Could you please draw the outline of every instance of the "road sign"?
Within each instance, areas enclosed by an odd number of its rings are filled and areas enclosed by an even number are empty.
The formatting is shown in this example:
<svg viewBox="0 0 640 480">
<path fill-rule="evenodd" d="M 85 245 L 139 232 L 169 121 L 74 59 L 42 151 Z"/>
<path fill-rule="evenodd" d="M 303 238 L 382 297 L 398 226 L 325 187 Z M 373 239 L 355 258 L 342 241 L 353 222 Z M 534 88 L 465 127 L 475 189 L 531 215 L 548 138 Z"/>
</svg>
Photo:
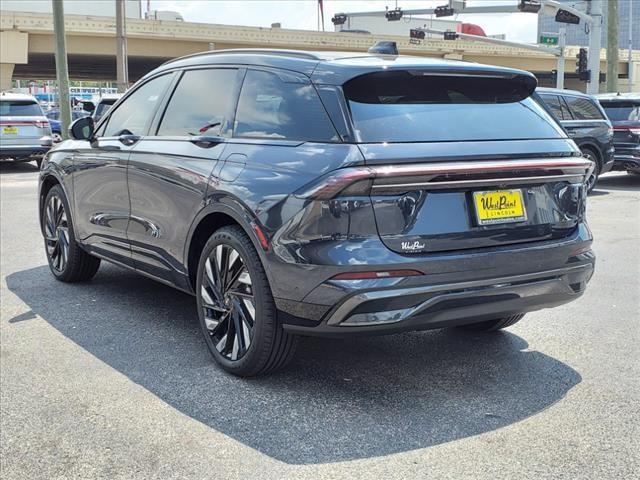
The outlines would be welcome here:
<svg viewBox="0 0 640 480">
<path fill-rule="evenodd" d="M 544 33 L 540 35 L 539 40 L 539 44 L 548 45 L 558 45 L 559 39 L 558 35 L 552 34 L 544 34 Z"/>
</svg>

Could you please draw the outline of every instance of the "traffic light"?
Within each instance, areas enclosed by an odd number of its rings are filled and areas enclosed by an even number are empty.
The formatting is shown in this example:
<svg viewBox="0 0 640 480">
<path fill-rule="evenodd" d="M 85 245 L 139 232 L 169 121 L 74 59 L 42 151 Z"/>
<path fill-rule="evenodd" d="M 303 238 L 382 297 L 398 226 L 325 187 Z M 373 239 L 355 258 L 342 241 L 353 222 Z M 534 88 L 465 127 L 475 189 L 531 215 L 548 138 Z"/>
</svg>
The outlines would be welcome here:
<svg viewBox="0 0 640 480">
<path fill-rule="evenodd" d="M 447 5 L 443 5 L 445 6 L 439 6 L 434 9 L 434 13 L 436 17 L 440 17 L 453 16 L 455 12 L 455 10 L 449 6 Z"/>
<path fill-rule="evenodd" d="M 426 35 L 424 31 L 419 29 L 410 29 L 410 37 L 411 39 L 424 40 Z"/>
<path fill-rule="evenodd" d="M 445 31 L 444 34 L 444 40 L 456 40 L 458 37 L 458 33 L 454 31 Z"/>
<path fill-rule="evenodd" d="M 576 73 L 578 74 L 578 78 L 582 81 L 590 81 L 590 70 L 588 70 L 588 53 L 586 48 L 580 48 L 579 52 L 576 56 Z"/>
<path fill-rule="evenodd" d="M 561 9 L 556 12 L 555 21 L 560 23 L 575 24 L 580 24 L 580 17 L 566 10 Z"/>
<path fill-rule="evenodd" d="M 541 4 L 540 0 L 520 0 L 518 6 L 518 11 L 525 13 L 538 13 L 541 8 Z"/>
<path fill-rule="evenodd" d="M 392 10 L 388 10 L 385 12 L 385 16 L 388 21 L 397 21 L 401 19 L 403 15 L 401 8 L 397 8 Z"/>
<path fill-rule="evenodd" d="M 342 25 L 346 22 L 347 18 L 347 15 L 343 13 L 338 13 L 333 16 L 331 20 L 334 25 Z"/>
</svg>

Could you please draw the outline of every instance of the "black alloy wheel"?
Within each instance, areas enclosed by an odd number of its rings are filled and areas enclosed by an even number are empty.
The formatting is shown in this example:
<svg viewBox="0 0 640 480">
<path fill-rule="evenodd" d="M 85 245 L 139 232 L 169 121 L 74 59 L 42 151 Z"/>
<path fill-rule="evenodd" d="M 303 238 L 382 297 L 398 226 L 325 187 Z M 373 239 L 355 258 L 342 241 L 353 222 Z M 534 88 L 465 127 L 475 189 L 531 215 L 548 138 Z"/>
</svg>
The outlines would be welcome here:
<svg viewBox="0 0 640 480">
<path fill-rule="evenodd" d="M 205 325 L 215 347 L 220 354 L 230 360 L 235 361 L 244 356 L 250 347 L 255 321 L 255 299 L 253 294 L 251 277 L 240 254 L 230 245 L 218 244 L 205 261 L 205 273 L 200 292 L 202 300 L 202 306 Z"/>
<path fill-rule="evenodd" d="M 51 267 L 61 273 L 65 271 L 69 257 L 69 226 L 68 219 L 64 204 L 59 196 L 55 195 L 51 195 L 48 199 L 45 208 L 44 219 L 43 223 L 46 248 Z"/>
<path fill-rule="evenodd" d="M 298 338 L 284 331 L 279 319 L 269 283 L 260 258 L 251 240 L 240 226 L 228 226 L 216 231 L 204 246 L 199 262 L 195 288 L 201 328 L 208 348 L 216 362 L 229 373 L 244 377 L 260 375 L 272 372 L 285 366 L 293 356 Z"/>
<path fill-rule="evenodd" d="M 76 243 L 71 215 L 65 195 L 60 185 L 56 185 L 49 190 L 42 203 L 41 218 L 41 223 L 48 263 L 51 271 L 56 279 L 65 282 L 75 282 L 89 280 L 96 274 L 100 265 L 100 259 L 93 256 L 83 250 L 81 246 Z"/>
</svg>

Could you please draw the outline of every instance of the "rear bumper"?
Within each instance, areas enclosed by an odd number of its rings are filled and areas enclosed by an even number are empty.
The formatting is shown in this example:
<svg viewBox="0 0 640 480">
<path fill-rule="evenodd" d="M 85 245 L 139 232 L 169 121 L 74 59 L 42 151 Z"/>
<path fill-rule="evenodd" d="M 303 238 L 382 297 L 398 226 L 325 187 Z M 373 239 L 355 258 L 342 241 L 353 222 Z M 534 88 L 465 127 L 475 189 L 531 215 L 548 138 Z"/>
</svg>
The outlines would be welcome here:
<svg viewBox="0 0 640 480">
<path fill-rule="evenodd" d="M 575 257 L 580 263 L 570 267 L 522 275 L 465 282 L 389 289 L 371 290 L 354 294 L 348 297 L 328 312 L 320 323 L 313 327 L 297 324 L 285 324 L 283 328 L 293 333 L 318 336 L 337 336 L 386 334 L 412 330 L 420 330 L 450 327 L 488 320 L 557 306 L 574 300 L 582 294 L 593 273 L 595 257 L 590 250 Z"/>
<path fill-rule="evenodd" d="M 18 146 L 4 145 L 0 146 L 0 158 L 11 158 L 24 159 L 32 157 L 41 157 L 51 149 L 52 145 L 51 139 L 48 144 L 42 145 L 22 145 Z"/>
<path fill-rule="evenodd" d="M 613 167 L 613 170 L 618 171 L 640 171 L 640 148 L 636 149 L 627 149 L 619 151 L 616 151 L 615 159 Z"/>
</svg>

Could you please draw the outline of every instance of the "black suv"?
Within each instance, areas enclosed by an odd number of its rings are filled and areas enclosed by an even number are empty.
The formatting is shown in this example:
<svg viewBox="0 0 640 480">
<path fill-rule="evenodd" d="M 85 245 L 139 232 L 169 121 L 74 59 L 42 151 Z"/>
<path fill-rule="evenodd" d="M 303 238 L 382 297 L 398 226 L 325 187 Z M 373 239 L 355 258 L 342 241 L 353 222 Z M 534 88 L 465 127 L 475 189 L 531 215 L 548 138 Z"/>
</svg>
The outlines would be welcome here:
<svg viewBox="0 0 640 480">
<path fill-rule="evenodd" d="M 492 331 L 512 325 L 527 312 L 567 303 L 582 295 L 595 267 L 591 235 L 585 220 L 586 180 L 592 166 L 546 111 L 530 98 L 537 82 L 528 72 L 469 63 L 388 55 L 288 51 L 235 50 L 200 53 L 167 63 L 139 80 L 95 127 L 90 117 L 77 120 L 70 129 L 73 139 L 62 143 L 49 153 L 40 174 L 39 192 L 41 223 L 50 269 L 58 280 L 70 282 L 91 279 L 103 258 L 195 295 L 202 331 L 214 359 L 229 372 L 245 376 L 265 373 L 281 367 L 291 358 L 298 335 L 348 336 L 447 327 Z"/>
<path fill-rule="evenodd" d="M 577 91 L 546 88 L 537 88 L 536 95 L 565 129 L 581 150 L 584 156 L 593 162 L 595 167 L 587 183 L 589 192 L 593 189 L 597 181 L 598 176 L 611 170 L 613 166 L 613 154 L 614 150 L 613 137 L 613 129 L 611 123 L 595 97 Z"/>
<path fill-rule="evenodd" d="M 640 94 L 634 93 L 621 94 L 605 94 L 596 96 L 613 125 L 614 133 L 614 143 L 615 149 L 613 170 L 627 171 L 629 173 L 640 174 Z"/>
</svg>

